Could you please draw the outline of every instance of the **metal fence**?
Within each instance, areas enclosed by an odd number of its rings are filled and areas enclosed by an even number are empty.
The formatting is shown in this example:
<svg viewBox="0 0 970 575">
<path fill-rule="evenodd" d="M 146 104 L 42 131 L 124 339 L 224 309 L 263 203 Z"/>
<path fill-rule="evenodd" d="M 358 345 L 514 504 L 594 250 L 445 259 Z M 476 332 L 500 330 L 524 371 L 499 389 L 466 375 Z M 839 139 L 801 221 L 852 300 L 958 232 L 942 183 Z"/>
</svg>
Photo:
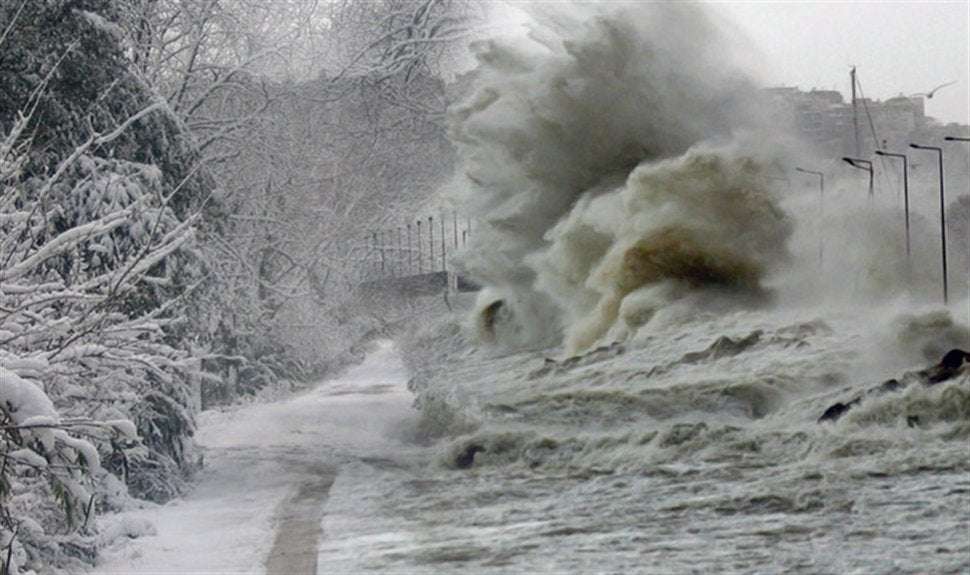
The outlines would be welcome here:
<svg viewBox="0 0 970 575">
<path fill-rule="evenodd" d="M 464 292 L 473 287 L 467 282 L 450 271 L 448 258 L 466 245 L 472 231 L 471 221 L 453 213 L 433 215 L 406 221 L 400 226 L 371 230 L 363 237 L 362 254 L 357 258 L 356 283 L 371 289 L 388 288 L 412 292 L 440 291 L 449 287 L 464 287 Z"/>
</svg>

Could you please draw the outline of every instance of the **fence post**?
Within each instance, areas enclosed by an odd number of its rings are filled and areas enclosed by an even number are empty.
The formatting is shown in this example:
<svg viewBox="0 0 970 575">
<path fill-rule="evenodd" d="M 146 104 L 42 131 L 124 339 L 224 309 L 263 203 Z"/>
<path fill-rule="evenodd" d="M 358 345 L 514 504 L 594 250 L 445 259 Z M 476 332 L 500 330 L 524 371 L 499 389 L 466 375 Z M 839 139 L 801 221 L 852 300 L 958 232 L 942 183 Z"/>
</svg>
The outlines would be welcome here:
<svg viewBox="0 0 970 575">
<path fill-rule="evenodd" d="M 417 268 L 418 274 L 421 274 L 423 270 L 423 252 L 421 240 L 422 234 L 421 227 L 423 222 L 419 219 L 417 222 L 417 232 L 418 262 Z"/>
<path fill-rule="evenodd" d="M 447 271 L 446 264 L 446 239 L 445 220 L 445 216 L 442 214 L 440 221 L 441 241 L 442 255 L 441 253 L 442 267 L 442 271 Z"/>
<path fill-rule="evenodd" d="M 429 272 L 434 272 L 435 261 L 434 254 L 433 221 L 433 217 L 429 215 L 428 219 L 429 239 Z"/>
</svg>

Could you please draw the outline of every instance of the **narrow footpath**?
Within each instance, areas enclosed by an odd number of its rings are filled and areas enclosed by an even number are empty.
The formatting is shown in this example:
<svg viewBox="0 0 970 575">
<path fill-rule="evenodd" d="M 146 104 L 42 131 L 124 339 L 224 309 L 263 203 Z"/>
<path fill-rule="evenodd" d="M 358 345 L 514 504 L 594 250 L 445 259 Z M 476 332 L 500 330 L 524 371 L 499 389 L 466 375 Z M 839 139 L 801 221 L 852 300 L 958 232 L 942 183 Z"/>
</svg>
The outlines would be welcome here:
<svg viewBox="0 0 970 575">
<path fill-rule="evenodd" d="M 112 543 L 106 547 L 94 574 L 223 574 L 316 575 L 319 543 L 327 537 L 322 528 L 329 491 L 345 466 L 398 457 L 404 448 L 400 433 L 416 416 L 411 407 L 412 396 L 406 391 L 406 373 L 391 344 L 383 341 L 363 363 L 335 380 L 325 381 L 313 389 L 282 402 L 254 405 L 223 412 L 206 412 L 201 417 L 197 439 L 204 450 L 206 465 L 191 493 L 168 504 L 102 517 L 103 531 L 152 532 L 156 534 Z"/>
</svg>

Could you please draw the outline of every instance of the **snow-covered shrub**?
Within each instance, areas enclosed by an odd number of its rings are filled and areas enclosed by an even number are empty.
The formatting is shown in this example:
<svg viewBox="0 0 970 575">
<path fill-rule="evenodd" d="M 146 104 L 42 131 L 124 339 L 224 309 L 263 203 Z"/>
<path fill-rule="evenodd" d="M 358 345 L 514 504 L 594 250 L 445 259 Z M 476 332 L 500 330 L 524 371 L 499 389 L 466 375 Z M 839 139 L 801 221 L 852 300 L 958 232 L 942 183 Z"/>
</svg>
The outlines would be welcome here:
<svg viewBox="0 0 970 575">
<path fill-rule="evenodd" d="M 173 496 L 194 462 L 190 440 L 193 430 L 189 381 L 198 370 L 198 360 L 171 344 L 168 329 L 180 322 L 180 297 L 157 297 L 178 270 L 178 257 L 193 238 L 195 218 L 179 219 L 172 210 L 157 168 L 124 160 L 99 158 L 91 151 L 108 143 L 128 125 L 156 110 L 150 107 L 106 135 L 92 134 L 45 175 L 25 172 L 32 144 L 24 133 L 31 117 L 23 115 L 7 133 L 0 133 L 0 510 L 0 538 L 5 550 L 0 573 L 16 573 L 19 567 L 93 559 L 95 550 L 91 513 L 99 507 L 93 488 L 107 469 L 123 477 L 136 495 L 162 500 Z"/>
<path fill-rule="evenodd" d="M 205 315 L 194 300 L 204 290 L 218 291 L 206 278 L 192 245 L 205 217 L 213 216 L 219 204 L 208 197 L 214 187 L 199 163 L 199 155 L 184 125 L 137 71 L 120 27 L 130 3 L 113 0 L 53 0 L 0 4 L 0 114 L 0 134 L 9 135 L 0 222 L 0 292 L 12 313 L 0 316 L 0 348 L 46 358 L 51 368 L 41 379 L 58 409 L 68 416 L 115 418 L 120 413 L 136 422 L 145 443 L 125 461 L 105 460 L 106 468 L 126 472 L 130 484 L 142 485 L 139 469 L 152 469 L 161 485 L 133 489 L 138 494 L 162 498 L 173 495 L 184 472 L 192 466 L 190 391 L 199 367 L 194 352 L 205 347 Z"/>
<path fill-rule="evenodd" d="M 37 568 L 53 561 L 60 563 L 71 562 L 69 556 L 80 554 L 92 559 L 95 548 L 91 518 L 95 507 L 94 480 L 102 473 L 101 464 L 102 457 L 97 446 L 118 445 L 123 441 L 136 439 L 134 424 L 127 420 L 101 422 L 85 419 L 68 419 L 61 416 L 39 383 L 18 375 L 17 371 L 37 373 L 38 363 L 17 358 L 0 352 L 0 378 L 0 574 L 16 575 L 22 567 Z"/>
</svg>

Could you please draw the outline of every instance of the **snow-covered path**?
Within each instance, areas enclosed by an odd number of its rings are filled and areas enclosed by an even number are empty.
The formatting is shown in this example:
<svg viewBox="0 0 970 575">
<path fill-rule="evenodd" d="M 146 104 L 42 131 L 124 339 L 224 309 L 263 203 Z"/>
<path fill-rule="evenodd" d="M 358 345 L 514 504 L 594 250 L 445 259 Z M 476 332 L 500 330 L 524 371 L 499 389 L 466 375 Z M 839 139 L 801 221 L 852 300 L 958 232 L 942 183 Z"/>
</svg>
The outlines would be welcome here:
<svg viewBox="0 0 970 575">
<path fill-rule="evenodd" d="M 363 460 L 395 458 L 406 448 L 398 434 L 414 415 L 403 366 L 390 343 L 382 343 L 364 362 L 336 380 L 325 382 L 308 392 L 279 403 L 255 405 L 227 412 L 205 414 L 200 423 L 198 441 L 205 449 L 205 468 L 195 488 L 184 499 L 162 506 L 105 517 L 107 527 L 135 530 L 147 520 L 154 524 L 157 534 L 114 545 L 105 550 L 95 574 L 275 573 L 293 575 L 316 572 L 318 539 L 325 536 L 320 527 L 328 494 L 342 467 Z"/>
</svg>

